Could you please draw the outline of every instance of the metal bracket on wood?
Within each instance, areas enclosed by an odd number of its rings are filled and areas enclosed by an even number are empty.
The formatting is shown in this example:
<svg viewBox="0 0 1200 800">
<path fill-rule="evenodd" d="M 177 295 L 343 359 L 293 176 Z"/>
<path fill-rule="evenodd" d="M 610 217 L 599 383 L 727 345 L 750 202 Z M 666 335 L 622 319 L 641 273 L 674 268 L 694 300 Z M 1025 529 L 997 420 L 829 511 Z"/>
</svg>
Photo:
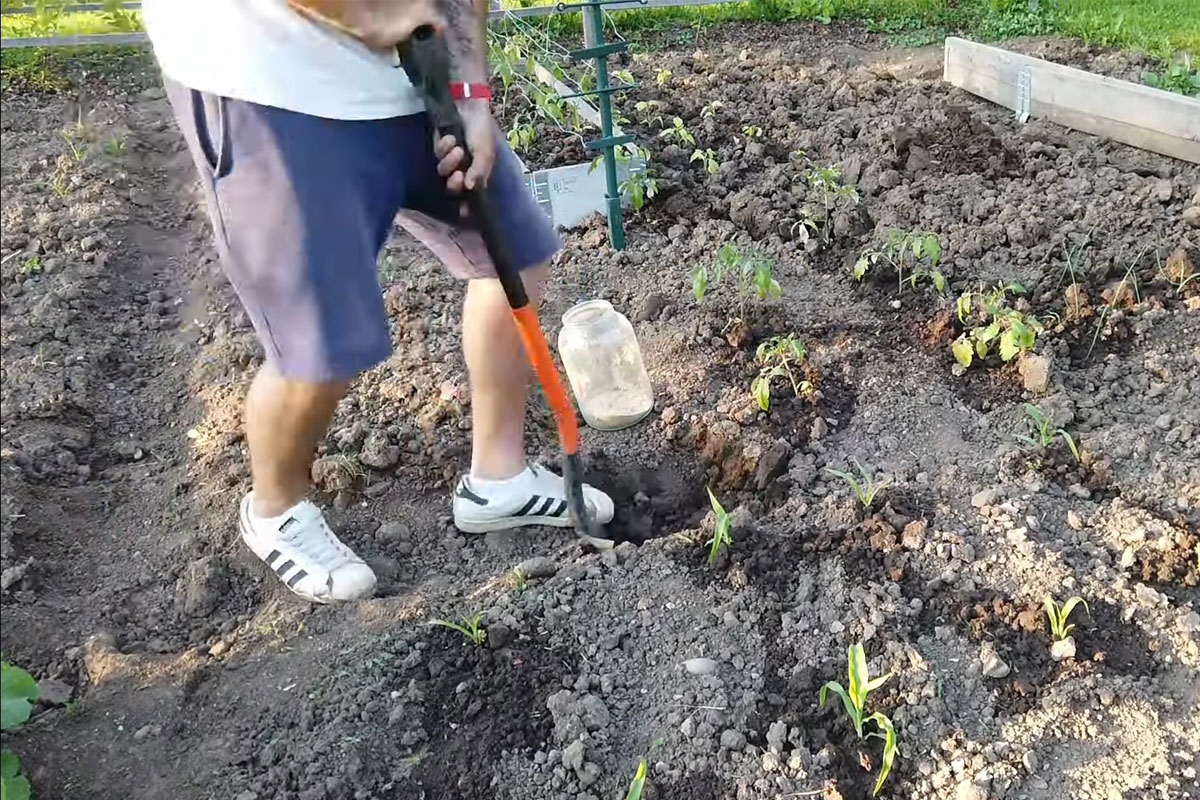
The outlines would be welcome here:
<svg viewBox="0 0 1200 800">
<path fill-rule="evenodd" d="M 1025 124 L 1030 119 L 1032 108 L 1032 69 L 1026 64 L 1018 72 L 1017 88 L 1016 117 L 1021 124 Z"/>
</svg>

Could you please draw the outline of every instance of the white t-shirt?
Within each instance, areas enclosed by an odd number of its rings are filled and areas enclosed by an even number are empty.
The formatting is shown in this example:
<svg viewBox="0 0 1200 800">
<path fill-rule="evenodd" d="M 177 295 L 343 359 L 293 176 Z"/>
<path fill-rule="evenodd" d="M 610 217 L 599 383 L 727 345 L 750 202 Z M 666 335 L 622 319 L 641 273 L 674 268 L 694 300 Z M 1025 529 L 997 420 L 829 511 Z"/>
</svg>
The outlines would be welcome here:
<svg viewBox="0 0 1200 800">
<path fill-rule="evenodd" d="M 307 18 L 289 8 L 285 0 L 143 0 L 143 21 L 165 76 L 193 89 L 331 119 L 377 119 L 419 113 L 425 107 L 393 55 L 372 51 L 357 40 Z"/>
</svg>

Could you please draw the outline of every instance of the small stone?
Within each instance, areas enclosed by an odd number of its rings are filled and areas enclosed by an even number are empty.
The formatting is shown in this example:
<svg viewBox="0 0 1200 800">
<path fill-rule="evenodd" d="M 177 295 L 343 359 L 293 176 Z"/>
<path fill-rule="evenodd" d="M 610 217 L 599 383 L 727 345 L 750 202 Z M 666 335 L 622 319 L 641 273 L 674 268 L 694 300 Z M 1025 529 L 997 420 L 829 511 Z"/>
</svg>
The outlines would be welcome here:
<svg viewBox="0 0 1200 800">
<path fill-rule="evenodd" d="M 517 565 L 516 570 L 520 572 L 528 578 L 537 578 L 542 579 L 551 577 L 556 574 L 558 570 L 558 566 L 553 559 L 546 557 L 535 557 L 525 560 Z"/>
<path fill-rule="evenodd" d="M 1169 281 L 1178 286 L 1188 283 L 1196 278 L 1198 273 L 1196 262 L 1189 250 L 1184 247 L 1178 247 L 1167 258 L 1165 264 L 1165 271 Z"/>
<path fill-rule="evenodd" d="M 778 754 L 774 752 L 765 752 L 762 757 L 762 767 L 764 771 L 769 773 L 779 771 L 781 767 L 780 758 Z"/>
<path fill-rule="evenodd" d="M 1032 774 L 1037 772 L 1039 765 L 1039 761 L 1034 751 L 1030 750 L 1024 753 L 1021 759 L 1022 764 L 1029 773 Z"/>
<path fill-rule="evenodd" d="M 715 674 L 719 668 L 719 663 L 711 659 L 705 658 L 693 658 L 682 662 L 686 671 L 694 675 L 708 675 Z"/>
<path fill-rule="evenodd" d="M 72 696 L 73 690 L 69 684 L 57 679 L 46 679 L 38 682 L 39 694 L 38 701 L 48 706 L 65 706 Z"/>
<path fill-rule="evenodd" d="M 810 428 L 810 435 L 809 437 L 811 441 L 818 441 L 823 438 L 828 434 L 829 428 L 823 417 L 817 416 L 813 421 Z"/>
<path fill-rule="evenodd" d="M 985 489 L 974 494 L 971 499 L 972 506 L 979 509 L 985 508 L 994 504 L 998 497 L 998 491 L 995 489 Z"/>
<path fill-rule="evenodd" d="M 984 791 L 969 778 L 960 781 L 957 785 L 955 792 L 955 800 L 984 800 L 985 796 Z"/>
<path fill-rule="evenodd" d="M 889 169 L 882 172 L 879 178 L 879 185 L 881 188 L 888 189 L 898 186 L 901 180 L 900 173 L 893 169 Z"/>
<path fill-rule="evenodd" d="M 389 521 L 381 524 L 374 534 L 377 540 L 388 542 L 394 542 L 409 541 L 411 538 L 411 530 L 405 523 L 398 521 Z"/>
<path fill-rule="evenodd" d="M 841 633 L 845 630 L 845 626 L 842 622 L 835 620 L 830 624 L 829 629 L 830 633 L 837 634 Z"/>
<path fill-rule="evenodd" d="M 229 652 L 231 648 L 231 644 L 228 640 L 220 639 L 209 648 L 209 655 L 215 658 L 221 657 Z"/>
<path fill-rule="evenodd" d="M 1070 528 L 1074 530 L 1079 531 L 1083 529 L 1084 525 L 1082 518 L 1079 513 L 1073 510 L 1068 510 L 1067 515 L 1067 523 Z"/>
<path fill-rule="evenodd" d="M 577 773 L 583 768 L 585 756 L 585 746 L 582 740 L 577 739 L 565 748 L 562 753 L 562 762 L 565 767 L 573 770 Z"/>
<path fill-rule="evenodd" d="M 1188 633 L 1194 633 L 1200 630 L 1200 614 L 1195 611 L 1189 611 L 1180 618 L 1179 623 L 1181 628 Z"/>
<path fill-rule="evenodd" d="M 588 731 L 593 732 L 606 728 L 610 721 L 610 712 L 604 702 L 597 696 L 589 694 L 583 696 L 579 702 L 579 711 L 581 719 Z"/>
<path fill-rule="evenodd" d="M 722 747 L 731 750 L 740 751 L 746 745 L 746 737 L 742 732 L 732 728 L 724 730 L 720 737 L 720 743 Z"/>
<path fill-rule="evenodd" d="M 141 741 L 147 738 L 152 733 L 153 729 L 152 725 L 148 724 L 138 729 L 134 734 L 133 737 L 135 741 Z"/>
<path fill-rule="evenodd" d="M 1047 356 L 1033 353 L 1025 353 L 1018 362 L 1018 370 L 1022 378 L 1024 387 L 1028 391 L 1037 394 L 1042 394 L 1048 391 L 1051 374 L 1051 360 Z"/>
<path fill-rule="evenodd" d="M 359 454 L 359 461 L 364 465 L 381 470 L 390 468 L 398 462 L 401 451 L 399 446 L 391 444 L 387 434 L 381 431 L 372 431 L 367 437 Z"/>
<path fill-rule="evenodd" d="M 981 647 L 980 661 L 982 674 L 986 677 L 994 679 L 1001 679 L 1007 677 L 1010 673 L 1010 668 L 1008 664 L 1003 661 L 990 643 L 986 643 Z"/>
<path fill-rule="evenodd" d="M 1073 636 L 1069 636 L 1063 639 L 1053 642 L 1050 648 L 1050 655 L 1052 659 L 1057 662 L 1073 658 L 1076 653 L 1076 644 Z"/>
<path fill-rule="evenodd" d="M 1102 706 L 1109 706 L 1114 702 L 1115 694 L 1111 688 L 1103 687 L 1098 692 L 1098 697 Z"/>
<path fill-rule="evenodd" d="M 912 521 L 905 525 L 902 534 L 901 543 L 904 548 L 911 550 L 921 550 L 923 547 L 925 534 L 928 528 L 928 522 L 922 519 Z"/>
<path fill-rule="evenodd" d="M 509 627 L 501 623 L 495 623 L 487 626 L 486 631 L 486 641 L 489 647 L 494 650 L 502 649 L 512 640 L 512 633 Z"/>
<path fill-rule="evenodd" d="M 768 728 L 766 738 L 768 746 L 772 751 L 777 753 L 781 752 L 788 735 L 788 726 L 783 720 L 775 720 Z"/>
<path fill-rule="evenodd" d="M 673 406 L 665 407 L 661 414 L 661 419 L 664 424 L 671 425 L 678 421 L 680 417 L 680 413 L 677 408 Z"/>
<path fill-rule="evenodd" d="M 1182 218 L 1185 223 L 1195 228 L 1200 228 L 1200 206 L 1190 206 L 1183 211 Z"/>
</svg>

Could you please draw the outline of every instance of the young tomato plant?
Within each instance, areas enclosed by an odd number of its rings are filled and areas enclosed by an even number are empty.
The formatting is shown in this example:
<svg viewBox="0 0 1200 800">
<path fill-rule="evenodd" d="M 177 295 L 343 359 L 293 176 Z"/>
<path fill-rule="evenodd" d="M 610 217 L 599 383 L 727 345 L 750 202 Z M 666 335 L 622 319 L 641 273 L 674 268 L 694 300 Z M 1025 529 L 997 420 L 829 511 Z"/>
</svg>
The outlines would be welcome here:
<svg viewBox="0 0 1200 800">
<path fill-rule="evenodd" d="M 714 151 L 710 148 L 707 149 L 696 149 L 690 157 L 689 162 L 698 162 L 702 163 L 707 173 L 714 176 L 719 170 L 719 162 Z"/>
<path fill-rule="evenodd" d="M 666 85 L 670 81 L 672 74 L 670 70 L 664 69 L 659 69 L 656 74 L 655 81 L 657 86 L 661 87 Z"/>
<path fill-rule="evenodd" d="M 830 468 L 826 468 L 826 472 L 845 481 L 850 487 L 864 508 L 871 508 L 879 492 L 886 488 L 890 485 L 890 481 L 877 482 L 874 475 L 858 461 L 854 459 L 857 475 L 851 473 Z"/>
<path fill-rule="evenodd" d="M 856 281 L 861 281 L 873 270 L 881 264 L 887 264 L 897 274 L 898 290 L 902 290 L 906 280 L 914 290 L 920 280 L 928 280 L 940 294 L 946 290 L 946 278 L 938 268 L 942 251 L 937 235 L 930 233 L 891 231 L 881 249 L 865 249 L 852 268 L 852 275 Z"/>
<path fill-rule="evenodd" d="M 0 662 L 0 730 L 8 731 L 17 727 L 27 721 L 32 713 L 33 704 L 41 694 L 38 685 L 29 672 L 6 662 Z M 21 772 L 19 759 L 11 753 L 3 752 L 0 756 L 0 792 L 5 800 L 30 800 L 31 788 L 28 780 Z"/>
<path fill-rule="evenodd" d="M 713 536 L 706 543 L 709 548 L 708 561 L 709 566 L 713 566 L 720 554 L 722 548 L 727 548 L 732 545 L 731 526 L 731 519 L 710 488 L 707 491 L 715 517 Z"/>
<path fill-rule="evenodd" d="M 442 619 L 435 619 L 430 622 L 431 625 L 445 627 L 459 633 L 476 646 L 482 646 L 487 636 L 487 631 L 482 626 L 483 614 L 477 614 L 471 617 L 465 617 L 458 621 Z"/>
<path fill-rule="evenodd" d="M 835 166 L 813 167 L 806 171 L 803 176 L 810 189 L 809 196 L 815 198 L 815 203 L 804 208 L 801 213 L 803 218 L 792 229 L 806 241 L 810 230 L 818 233 L 822 244 L 829 244 L 833 239 L 833 216 L 839 212 L 857 205 L 860 199 L 856 185 L 842 183 L 839 169 Z"/>
<path fill-rule="evenodd" d="M 692 134 L 688 131 L 680 117 L 673 117 L 671 126 L 660 131 L 658 135 L 662 139 L 675 142 L 680 144 L 695 145 L 695 140 Z"/>
<path fill-rule="evenodd" d="M 793 333 L 786 336 L 776 336 L 759 344 L 756 353 L 756 359 L 760 367 L 759 375 L 751 382 L 751 393 L 760 408 L 764 411 L 769 411 L 770 407 L 771 381 L 775 378 L 784 376 L 788 379 L 796 397 L 810 399 L 814 396 L 814 388 L 809 381 L 797 378 L 796 372 L 806 361 L 806 352 L 803 344 Z"/>
<path fill-rule="evenodd" d="M 957 362 L 964 368 L 970 367 L 977 356 L 981 360 L 986 358 L 994 344 L 1002 361 L 1009 362 L 1020 353 L 1032 350 L 1036 343 L 1036 336 L 1044 330 L 1040 322 L 1009 305 L 1009 293 L 1022 294 L 1026 291 L 1019 283 L 1011 282 L 999 285 L 988 291 L 971 291 L 963 293 L 956 302 L 958 320 L 968 329 L 951 344 L 952 352 Z"/>
<path fill-rule="evenodd" d="M 1030 420 L 1035 436 L 1024 436 L 1019 438 L 1029 443 L 1037 445 L 1044 449 L 1053 444 L 1058 438 L 1062 438 L 1078 464 L 1081 460 L 1080 453 L 1072 436 L 1065 429 L 1054 427 L 1053 422 L 1038 408 L 1032 404 L 1026 402 L 1023 407 Z"/>
<path fill-rule="evenodd" d="M 859 738 L 879 738 L 884 740 L 883 760 L 879 775 L 875 784 L 873 794 L 878 794 L 893 765 L 897 748 L 896 734 L 891 720 L 881 712 L 877 711 L 870 715 L 866 715 L 866 704 L 869 694 L 879 688 L 891 677 L 891 673 L 871 679 L 869 673 L 865 652 L 861 643 L 855 643 L 848 647 L 848 668 L 849 688 L 844 687 L 836 681 L 829 681 L 822 686 L 819 693 L 819 705 L 824 708 L 830 690 L 841 698 L 846 711 Z M 864 734 L 864 725 L 868 722 L 873 722 L 879 730 Z"/>
<path fill-rule="evenodd" d="M 734 329 L 735 336 L 731 336 L 731 342 L 740 341 L 745 328 L 746 305 L 751 297 L 757 297 L 761 302 L 782 296 L 781 287 L 773 275 L 773 262 L 767 257 L 753 250 L 743 250 L 733 242 L 726 242 L 720 247 L 714 265 L 700 265 L 693 274 L 693 295 L 698 303 L 703 303 L 711 285 L 723 283 L 728 276 L 735 282 L 737 316 L 729 322 L 726 329 Z"/>
</svg>

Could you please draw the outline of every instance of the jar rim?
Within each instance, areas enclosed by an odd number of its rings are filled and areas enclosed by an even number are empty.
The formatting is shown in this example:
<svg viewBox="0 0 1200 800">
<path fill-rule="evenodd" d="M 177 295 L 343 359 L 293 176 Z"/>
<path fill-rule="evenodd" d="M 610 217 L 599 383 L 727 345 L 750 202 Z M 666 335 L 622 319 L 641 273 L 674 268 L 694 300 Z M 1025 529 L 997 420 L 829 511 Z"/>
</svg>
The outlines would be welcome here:
<svg viewBox="0 0 1200 800">
<path fill-rule="evenodd" d="M 613 307 L 609 301 L 601 299 L 593 299 L 580 302 L 565 312 L 562 317 L 562 325 L 575 325 L 589 323 L 593 317 L 613 310 Z"/>
</svg>

